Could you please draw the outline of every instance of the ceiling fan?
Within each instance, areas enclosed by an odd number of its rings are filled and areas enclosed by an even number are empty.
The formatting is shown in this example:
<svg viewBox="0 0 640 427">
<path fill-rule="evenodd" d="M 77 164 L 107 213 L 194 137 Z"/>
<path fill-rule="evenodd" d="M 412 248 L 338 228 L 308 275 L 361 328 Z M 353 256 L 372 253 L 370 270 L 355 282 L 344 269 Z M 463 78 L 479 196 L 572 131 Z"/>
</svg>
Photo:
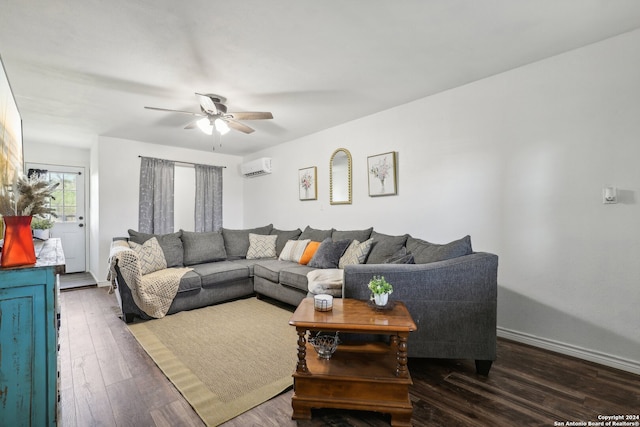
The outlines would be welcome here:
<svg viewBox="0 0 640 427">
<path fill-rule="evenodd" d="M 226 134 L 231 128 L 247 134 L 254 132 L 255 130 L 237 120 L 253 120 L 272 119 L 273 115 L 269 112 L 227 112 L 226 99 L 220 95 L 210 94 L 203 94 L 195 93 L 199 100 L 201 112 L 195 112 L 144 106 L 147 109 L 181 113 L 201 117 L 188 124 L 184 129 L 191 129 L 197 127 L 207 134 L 212 135 L 214 127 L 221 135 Z"/>
</svg>

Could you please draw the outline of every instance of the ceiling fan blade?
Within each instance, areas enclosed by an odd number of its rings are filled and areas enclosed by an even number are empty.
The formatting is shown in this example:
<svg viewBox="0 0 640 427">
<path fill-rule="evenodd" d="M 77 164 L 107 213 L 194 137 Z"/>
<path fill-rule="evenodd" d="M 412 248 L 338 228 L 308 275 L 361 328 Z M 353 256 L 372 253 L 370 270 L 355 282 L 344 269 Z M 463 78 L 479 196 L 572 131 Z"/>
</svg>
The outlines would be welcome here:
<svg viewBox="0 0 640 427">
<path fill-rule="evenodd" d="M 232 112 L 227 114 L 233 119 L 238 120 L 256 120 L 269 119 L 273 119 L 273 116 L 271 112 Z"/>
<path fill-rule="evenodd" d="M 205 94 L 195 93 L 198 97 L 202 110 L 207 113 L 212 115 L 223 114 L 227 112 L 227 108 L 225 104 L 224 105 L 225 98 L 218 95 L 210 94 Z"/>
<path fill-rule="evenodd" d="M 210 98 L 213 102 L 224 103 L 228 100 L 224 97 L 216 94 L 206 94 L 196 93 L 198 92 L 194 93 L 199 96 L 204 96 Z"/>
<path fill-rule="evenodd" d="M 229 127 L 247 134 L 254 132 L 254 129 L 250 128 L 250 127 L 238 122 L 228 118 L 224 118 L 223 120 L 229 125 Z"/>
<path fill-rule="evenodd" d="M 184 128 L 185 129 L 192 129 L 197 128 L 197 122 L 202 119 L 198 119 L 193 121 L 192 121 L 187 124 Z"/>
<path fill-rule="evenodd" d="M 204 95 L 196 93 L 197 96 L 199 100 L 200 105 L 203 111 L 214 115 L 219 113 L 218 112 L 217 108 L 211 97 Z"/>
<path fill-rule="evenodd" d="M 193 112 L 180 110 L 166 109 L 165 108 L 151 107 L 145 106 L 144 108 L 146 109 L 162 111 L 169 112 L 174 112 L 186 114 L 190 114 L 196 116 L 205 116 L 204 114 L 200 113 Z"/>
</svg>

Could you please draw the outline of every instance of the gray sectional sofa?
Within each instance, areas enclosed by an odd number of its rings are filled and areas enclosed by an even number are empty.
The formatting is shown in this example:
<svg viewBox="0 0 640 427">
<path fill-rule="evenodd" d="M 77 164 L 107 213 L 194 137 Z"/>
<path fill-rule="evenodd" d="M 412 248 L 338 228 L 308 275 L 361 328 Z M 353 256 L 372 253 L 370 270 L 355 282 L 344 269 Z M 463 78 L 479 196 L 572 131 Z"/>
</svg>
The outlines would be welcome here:
<svg viewBox="0 0 640 427">
<path fill-rule="evenodd" d="M 478 374 L 487 375 L 496 356 L 496 317 L 498 257 L 494 254 L 472 251 L 470 236 L 443 245 L 433 244 L 409 235 L 391 236 L 369 229 L 344 231 L 332 229 L 281 230 L 268 226 L 241 230 L 224 229 L 219 233 L 197 233 L 185 231 L 159 236 L 154 236 L 129 230 L 129 238 L 116 238 L 142 243 L 152 237 L 157 237 L 169 267 L 186 266 L 193 269 L 182 277 L 177 293 L 167 314 L 206 306 L 253 295 L 264 296 L 295 306 L 310 294 L 307 274 L 319 268 L 336 268 L 340 253 L 351 241 L 368 242 L 370 248 L 362 262 L 342 266 L 344 274 L 342 296 L 346 298 L 369 299 L 367 284 L 373 275 L 383 275 L 395 288 L 390 300 L 404 301 L 419 329 L 411 334 L 408 348 L 410 357 L 461 359 L 475 359 Z M 124 320 L 129 323 L 135 317 L 150 318 L 135 305 L 129 288 L 121 274 L 119 266 L 115 264 L 117 294 Z M 304 241 L 321 242 L 308 265 L 280 259 L 288 241 Z M 250 235 L 275 236 L 267 239 L 275 242 L 275 256 L 257 259 L 249 240 Z"/>
</svg>

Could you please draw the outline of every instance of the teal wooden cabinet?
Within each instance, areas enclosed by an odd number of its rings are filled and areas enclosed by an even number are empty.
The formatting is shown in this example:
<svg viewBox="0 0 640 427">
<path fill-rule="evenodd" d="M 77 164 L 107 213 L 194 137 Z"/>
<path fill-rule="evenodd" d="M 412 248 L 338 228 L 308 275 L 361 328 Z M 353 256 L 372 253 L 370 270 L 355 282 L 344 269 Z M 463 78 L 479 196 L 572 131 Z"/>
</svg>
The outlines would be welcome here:
<svg viewBox="0 0 640 427">
<path fill-rule="evenodd" d="M 56 426 L 58 417 L 58 326 L 59 319 L 57 273 L 59 266 L 37 266 L 29 268 L 0 269 L 0 426 Z"/>
</svg>

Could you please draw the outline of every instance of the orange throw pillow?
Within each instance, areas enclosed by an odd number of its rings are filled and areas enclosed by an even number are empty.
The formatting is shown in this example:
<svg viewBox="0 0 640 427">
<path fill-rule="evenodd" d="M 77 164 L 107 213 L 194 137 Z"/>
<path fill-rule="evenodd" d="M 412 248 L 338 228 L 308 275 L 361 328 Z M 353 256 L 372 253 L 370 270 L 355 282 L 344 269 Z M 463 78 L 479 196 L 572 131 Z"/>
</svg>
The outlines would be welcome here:
<svg viewBox="0 0 640 427">
<path fill-rule="evenodd" d="M 311 241 L 307 246 L 302 256 L 298 262 L 302 265 L 306 265 L 311 259 L 317 250 L 320 245 L 321 242 Z"/>
</svg>

